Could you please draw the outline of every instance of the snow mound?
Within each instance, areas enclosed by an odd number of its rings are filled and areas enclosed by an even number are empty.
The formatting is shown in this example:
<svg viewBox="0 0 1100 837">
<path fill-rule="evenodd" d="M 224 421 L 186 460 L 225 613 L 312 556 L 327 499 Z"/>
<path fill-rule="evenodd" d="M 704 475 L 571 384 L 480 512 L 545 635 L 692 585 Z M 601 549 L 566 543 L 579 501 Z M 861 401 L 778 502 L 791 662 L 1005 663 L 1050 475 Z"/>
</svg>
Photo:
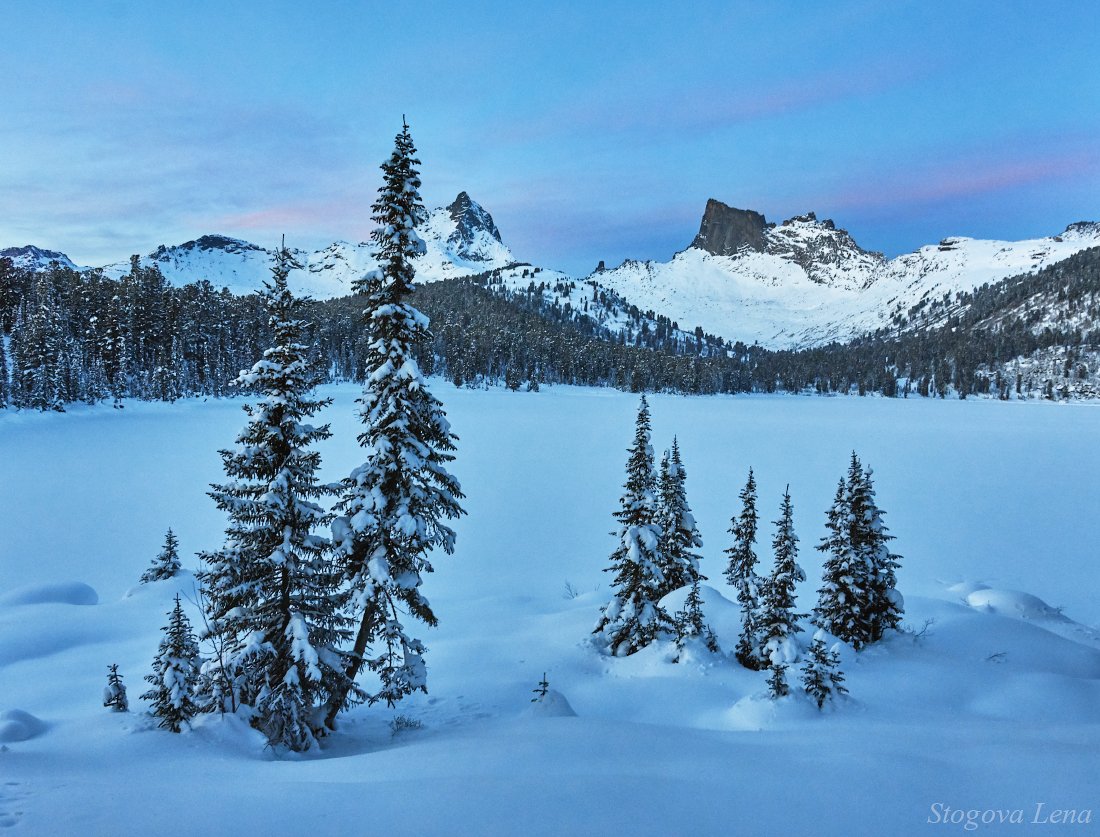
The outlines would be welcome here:
<svg viewBox="0 0 1100 837">
<path fill-rule="evenodd" d="M 16 709 L 0 712 L 0 743 L 10 743 L 28 740 L 42 734 L 46 728 L 46 724 L 36 717 L 24 711 Z"/>
<path fill-rule="evenodd" d="M 727 729 L 739 731 L 758 731 L 792 726 L 816 718 L 820 713 L 815 704 L 805 697 L 794 678 L 790 676 L 793 672 L 788 672 L 788 679 L 791 684 L 792 693 L 786 697 L 774 700 L 765 692 L 759 693 L 741 698 L 725 713 L 722 725 Z"/>
<path fill-rule="evenodd" d="M 0 605 L 12 606 L 54 603 L 77 605 L 96 605 L 99 601 L 97 592 L 90 586 L 82 582 L 73 581 L 40 585 L 31 585 L 10 591 L 0 597 Z"/>
<path fill-rule="evenodd" d="M 965 602 L 974 608 L 1001 615 L 1024 619 L 1053 620 L 1061 621 L 1066 619 L 1058 609 L 1050 606 L 1034 595 L 1018 591 L 1000 590 L 986 588 L 975 590 L 967 595 Z"/>
<path fill-rule="evenodd" d="M 529 705 L 524 714 L 529 717 L 543 718 L 554 717 L 576 717 L 576 713 L 564 695 L 554 689 L 548 689 L 546 694 Z"/>
<path fill-rule="evenodd" d="M 957 596 L 965 602 L 969 595 L 975 592 L 990 589 L 989 585 L 980 582 L 968 581 L 962 581 L 946 587 L 946 591 Z"/>
</svg>

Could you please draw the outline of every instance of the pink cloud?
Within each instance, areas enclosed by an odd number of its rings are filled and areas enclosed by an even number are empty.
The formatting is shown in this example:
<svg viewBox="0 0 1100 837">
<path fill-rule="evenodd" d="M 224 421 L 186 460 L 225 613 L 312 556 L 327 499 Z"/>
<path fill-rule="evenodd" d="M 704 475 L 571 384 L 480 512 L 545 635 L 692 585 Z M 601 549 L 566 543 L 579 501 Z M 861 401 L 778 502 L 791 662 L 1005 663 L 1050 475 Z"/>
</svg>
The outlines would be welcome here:
<svg viewBox="0 0 1100 837">
<path fill-rule="evenodd" d="M 838 209 L 857 209 L 908 204 L 934 204 L 958 198 L 975 197 L 1031 184 L 1063 180 L 1095 172 L 1100 168 L 1100 162 L 1095 156 L 1084 153 L 1065 153 L 1041 157 L 1026 157 L 1000 160 L 984 155 L 955 160 L 936 166 L 924 166 L 922 171 L 899 174 L 882 172 L 865 179 L 856 186 L 844 189 L 822 201 Z"/>
</svg>

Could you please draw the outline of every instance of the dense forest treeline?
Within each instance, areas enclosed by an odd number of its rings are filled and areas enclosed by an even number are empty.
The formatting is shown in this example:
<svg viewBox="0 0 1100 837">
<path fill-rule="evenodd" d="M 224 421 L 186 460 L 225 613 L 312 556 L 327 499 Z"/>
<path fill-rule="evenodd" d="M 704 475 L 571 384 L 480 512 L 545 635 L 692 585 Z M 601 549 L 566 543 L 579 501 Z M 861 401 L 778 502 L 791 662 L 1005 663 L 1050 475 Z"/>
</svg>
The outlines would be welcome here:
<svg viewBox="0 0 1100 837">
<path fill-rule="evenodd" d="M 687 334 L 665 316 L 638 310 L 592 283 L 559 281 L 554 287 L 533 278 L 526 289 L 505 288 L 491 273 L 419 286 L 413 301 L 432 320 L 432 343 L 418 347 L 423 369 L 465 386 L 501 385 L 531 389 L 558 383 L 695 394 L 758 392 L 879 393 L 889 396 L 1097 397 L 1100 350 L 1100 248 L 1094 248 L 1043 270 L 916 307 L 893 334 L 882 331 L 847 343 L 784 352 L 724 341 L 698 330 Z M 63 409 L 66 403 L 125 399 L 170 400 L 185 396 L 229 394 L 238 371 L 249 367 L 270 341 L 268 319 L 256 296 L 237 297 L 204 281 L 171 287 L 155 266 L 144 267 L 134 258 L 130 273 L 119 279 L 61 268 L 31 273 L 0 259 L 0 370 L 0 405 L 44 410 Z M 349 297 L 308 304 L 310 335 L 333 380 L 361 380 L 366 354 L 360 299 Z M 622 314 L 617 324 L 598 314 L 610 308 Z"/>
</svg>

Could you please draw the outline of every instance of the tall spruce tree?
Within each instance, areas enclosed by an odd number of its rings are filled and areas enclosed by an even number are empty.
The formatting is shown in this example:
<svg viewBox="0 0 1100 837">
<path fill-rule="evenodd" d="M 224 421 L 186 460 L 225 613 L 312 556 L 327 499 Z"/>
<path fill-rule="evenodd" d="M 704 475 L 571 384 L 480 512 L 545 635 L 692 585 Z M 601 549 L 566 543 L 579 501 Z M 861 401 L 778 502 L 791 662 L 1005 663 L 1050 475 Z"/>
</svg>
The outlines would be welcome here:
<svg viewBox="0 0 1100 837">
<path fill-rule="evenodd" d="M 343 492 L 337 508 L 341 514 L 333 528 L 339 564 L 360 626 L 345 671 L 345 688 L 333 694 L 328 709 L 328 723 L 334 723 L 336 714 L 352 700 L 384 701 L 391 706 L 414 691 L 427 691 L 424 643 L 405 632 L 405 614 L 434 627 L 438 621 L 421 589 L 423 575 L 433 570 L 429 557 L 434 548 L 453 553 L 456 533 L 444 522 L 462 516 L 460 483 L 447 470 L 457 438 L 452 432 L 441 402 L 431 392 L 414 356 L 417 345 L 432 345 L 428 321 L 407 299 L 414 291 L 415 261 L 426 249 L 414 228 L 425 212 L 419 194 L 418 158 L 407 124 L 403 125 L 390 158 L 382 165 L 383 183 L 371 211 L 377 227 L 371 235 L 378 266 L 353 288 L 366 299 L 363 321 L 369 340 L 359 414 L 366 429 L 357 438 L 367 457 L 343 482 Z M 365 693 L 351 687 L 364 665 L 378 676 L 378 688 Z"/>
<path fill-rule="evenodd" d="M 893 539 L 882 522 L 883 511 L 877 507 L 870 468 L 865 471 L 857 455 L 853 450 L 846 481 L 841 480 L 826 522 L 828 533 L 817 548 L 827 554 L 823 570 L 823 581 L 814 615 L 815 624 L 859 649 L 882 638 L 886 630 L 898 627 L 903 611 L 903 601 L 896 589 L 897 556 L 889 552 L 888 542 Z"/>
<path fill-rule="evenodd" d="M 797 658 L 797 650 L 791 647 L 794 635 L 802 630 L 797 621 L 806 615 L 795 612 L 795 584 L 805 580 L 804 572 L 797 562 L 798 540 L 793 527 L 793 514 L 788 485 L 782 500 L 780 520 L 775 521 L 776 533 L 773 539 L 775 562 L 766 586 L 760 627 L 763 641 L 763 656 L 773 670 L 785 665 Z"/>
<path fill-rule="evenodd" d="M 662 531 L 658 523 L 655 479 L 648 404 L 643 394 L 640 402 L 633 445 L 628 449 L 627 476 L 619 510 L 613 514 L 620 524 L 618 545 L 611 556 L 611 564 L 605 571 L 614 573 L 612 600 L 605 606 L 594 630 L 613 656 L 625 656 L 636 652 L 672 630 L 672 620 L 659 603 L 666 582 L 662 572 L 663 562 L 660 553 Z"/>
<path fill-rule="evenodd" d="M 764 580 L 756 574 L 757 556 L 754 549 L 758 524 L 756 483 L 750 467 L 747 481 L 739 496 L 742 506 L 740 514 L 731 521 L 730 533 L 734 538 L 734 545 L 725 551 L 729 558 L 725 574 L 727 582 L 737 591 L 737 598 L 741 608 L 742 626 L 735 653 L 739 662 L 750 669 L 759 670 L 765 665 L 761 649 L 760 627 Z"/>
<path fill-rule="evenodd" d="M 172 578 L 182 570 L 178 552 L 178 539 L 170 527 L 166 533 L 164 545 L 161 551 L 141 577 L 140 582 L 145 583 Z"/>
<path fill-rule="evenodd" d="M 261 395 L 258 404 L 244 407 L 250 419 L 233 449 L 220 451 L 228 482 L 214 486 L 210 495 L 229 518 L 224 547 L 201 556 L 208 566 L 200 575 L 207 604 L 208 637 L 223 649 L 220 672 L 207 672 L 206 683 L 217 680 L 235 694 L 236 702 L 254 707 L 252 724 L 265 734 L 270 744 L 301 752 L 313 746 L 320 728 L 315 712 L 344 682 L 342 658 L 337 650 L 347 637 L 346 619 L 341 616 L 328 540 L 313 532 L 330 518 L 316 500 L 333 491 L 317 482 L 320 455 L 309 446 L 330 436 L 328 425 L 316 427 L 305 421 L 330 402 L 309 397 L 321 374 L 302 338 L 305 324 L 297 318 L 304 303 L 287 289 L 288 273 L 295 264 L 284 244 L 277 253 L 271 279 L 261 296 L 268 310 L 274 345 L 236 381 Z"/>
<path fill-rule="evenodd" d="M 848 487 L 843 478 L 839 482 L 833 503 L 828 511 L 826 524 L 827 534 L 816 548 L 826 554 L 823 569 L 823 585 L 818 591 L 818 602 L 814 610 L 814 624 L 859 649 L 869 639 L 869 616 L 867 608 L 871 594 L 870 579 L 867 568 L 853 547 L 851 536 L 853 519 Z"/>
<path fill-rule="evenodd" d="M 677 439 L 675 437 L 670 451 L 665 451 L 662 457 L 658 477 L 659 508 L 657 522 L 662 532 L 660 551 L 664 580 L 660 592 L 662 597 L 668 593 L 706 579 L 699 572 L 699 556 L 692 551 L 704 545 L 687 499 L 686 490 L 686 472 L 683 465 Z"/>
<path fill-rule="evenodd" d="M 175 733 L 181 732 L 181 725 L 188 722 L 199 711 L 194 699 L 194 691 L 199 678 L 199 650 L 190 621 L 183 610 L 180 597 L 177 593 L 173 610 L 169 612 L 169 622 L 163 629 L 164 635 L 153 663 L 153 672 L 143 678 L 153 686 L 140 697 L 152 703 L 152 715 L 159 719 L 159 726 Z"/>
<path fill-rule="evenodd" d="M 873 470 L 868 466 L 863 473 L 859 492 L 863 514 L 854 521 L 858 528 L 859 537 L 853 536 L 855 547 L 864 557 L 870 582 L 871 597 L 868 610 L 869 632 L 869 642 L 881 640 L 887 630 L 896 629 L 900 623 L 904 610 L 903 598 L 896 588 L 896 570 L 899 566 L 900 556 L 889 552 L 888 543 L 895 538 L 890 535 L 882 520 L 883 512 L 877 505 L 873 481 Z M 853 518 L 857 506 L 853 498 Z"/>
</svg>

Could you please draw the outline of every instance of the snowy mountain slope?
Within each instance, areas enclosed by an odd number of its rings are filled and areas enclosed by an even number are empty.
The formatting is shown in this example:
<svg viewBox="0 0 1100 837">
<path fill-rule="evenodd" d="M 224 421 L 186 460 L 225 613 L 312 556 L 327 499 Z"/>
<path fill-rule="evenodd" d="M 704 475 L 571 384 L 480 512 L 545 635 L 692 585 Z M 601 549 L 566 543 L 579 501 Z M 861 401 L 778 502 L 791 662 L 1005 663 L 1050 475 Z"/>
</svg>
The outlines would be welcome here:
<svg viewBox="0 0 1100 837">
<path fill-rule="evenodd" d="M 41 271 L 50 268 L 55 262 L 66 268 L 74 270 L 81 270 L 63 253 L 39 248 L 32 245 L 0 249 L 0 259 L 11 259 L 14 266 L 20 269 L 35 271 Z"/>
<path fill-rule="evenodd" d="M 700 233 L 691 246 L 675 255 L 669 262 L 629 261 L 591 277 L 640 306 L 660 311 L 681 323 L 692 323 L 726 338 L 778 348 L 806 346 L 847 339 L 891 324 L 925 301 L 1040 269 L 1100 243 L 1100 224 L 1085 222 L 1071 225 L 1062 235 L 1017 242 L 993 241 L 954 237 L 891 260 L 859 247 L 847 232 L 809 214 L 733 236 L 716 234 L 715 227 L 738 225 L 747 212 L 724 207 L 726 216 L 716 215 L 709 204 Z"/>
<path fill-rule="evenodd" d="M 468 275 L 507 265 L 516 261 L 503 241 L 490 214 L 463 192 L 447 207 L 431 210 L 418 229 L 428 251 L 417 262 L 417 280 L 427 282 Z M 238 294 L 253 293 L 269 277 L 274 250 L 241 240 L 219 235 L 207 235 L 193 241 L 170 247 L 162 245 L 142 259 L 143 264 L 156 264 L 171 284 L 181 285 L 203 279 Z M 350 294 L 353 281 L 376 267 L 369 242 L 357 243 L 338 241 L 318 251 L 291 250 L 305 269 L 291 272 L 290 283 L 293 289 L 320 300 Z M 126 261 L 105 266 L 104 273 L 116 278 L 129 272 L 130 264 Z"/>
</svg>

